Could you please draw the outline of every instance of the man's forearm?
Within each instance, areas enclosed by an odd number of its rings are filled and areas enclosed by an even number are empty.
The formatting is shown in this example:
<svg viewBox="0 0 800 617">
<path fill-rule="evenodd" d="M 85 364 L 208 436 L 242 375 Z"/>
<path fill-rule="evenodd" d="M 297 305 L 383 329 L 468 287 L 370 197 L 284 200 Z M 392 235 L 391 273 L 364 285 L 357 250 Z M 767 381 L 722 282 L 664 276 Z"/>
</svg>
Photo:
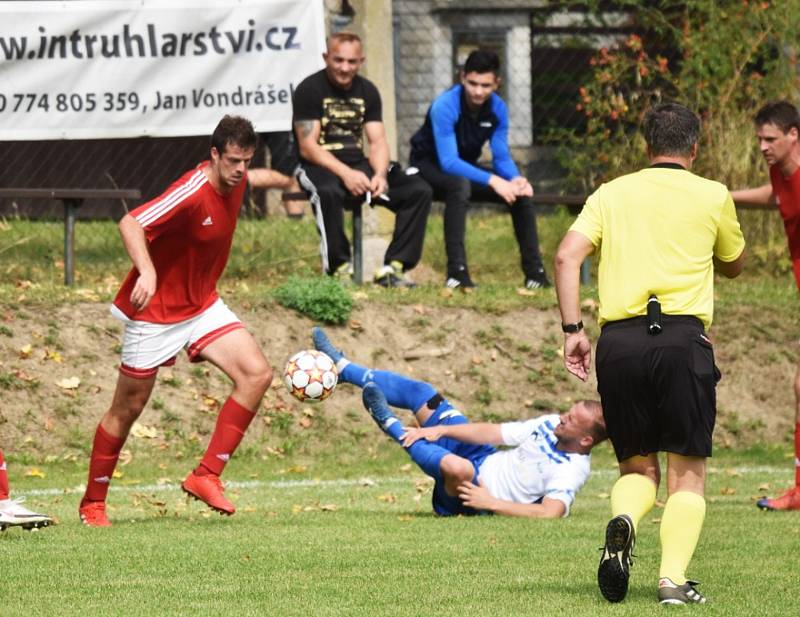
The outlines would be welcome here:
<svg viewBox="0 0 800 617">
<path fill-rule="evenodd" d="M 545 505 L 543 504 L 523 504 L 499 499 L 495 499 L 493 505 L 490 509 L 493 513 L 507 516 L 531 518 L 559 518 L 563 516 L 565 509 L 562 503 Z"/>
<path fill-rule="evenodd" d="M 502 432 L 499 424 L 489 423 L 469 423 L 467 424 L 448 425 L 441 427 L 443 436 L 449 437 L 465 443 L 478 444 L 503 445 Z"/>
<path fill-rule="evenodd" d="M 134 266 L 139 273 L 150 272 L 156 272 L 148 250 L 147 242 L 144 230 L 138 221 L 131 214 L 126 214 L 120 222 L 119 227 L 120 233 L 126 250 Z"/>
</svg>

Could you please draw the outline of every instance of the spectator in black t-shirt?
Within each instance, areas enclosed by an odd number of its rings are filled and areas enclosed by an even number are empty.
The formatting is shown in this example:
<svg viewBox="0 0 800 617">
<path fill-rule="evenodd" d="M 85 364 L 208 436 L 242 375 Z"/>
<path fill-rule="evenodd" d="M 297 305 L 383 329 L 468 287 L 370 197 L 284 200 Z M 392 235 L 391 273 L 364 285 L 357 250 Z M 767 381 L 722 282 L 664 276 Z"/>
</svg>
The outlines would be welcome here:
<svg viewBox="0 0 800 617">
<path fill-rule="evenodd" d="M 430 209 L 432 190 L 418 175 L 406 175 L 398 166 L 390 166 L 388 145 L 382 120 L 380 95 L 373 83 L 357 74 L 364 60 L 360 37 L 352 33 L 340 32 L 328 38 L 324 69 L 305 78 L 296 88 L 293 99 L 293 121 L 301 159 L 300 183 L 310 194 L 321 242 L 320 248 L 324 270 L 329 274 L 348 279 L 352 274 L 350 245 L 344 232 L 343 207 L 348 199 L 363 199 L 369 194 L 373 202 L 386 206 L 396 214 L 395 229 L 382 266 L 375 275 L 375 282 L 385 287 L 414 286 L 404 273 L 416 266 L 421 256 L 427 217 Z M 369 157 L 365 157 L 363 149 L 364 133 L 369 145 Z"/>
</svg>

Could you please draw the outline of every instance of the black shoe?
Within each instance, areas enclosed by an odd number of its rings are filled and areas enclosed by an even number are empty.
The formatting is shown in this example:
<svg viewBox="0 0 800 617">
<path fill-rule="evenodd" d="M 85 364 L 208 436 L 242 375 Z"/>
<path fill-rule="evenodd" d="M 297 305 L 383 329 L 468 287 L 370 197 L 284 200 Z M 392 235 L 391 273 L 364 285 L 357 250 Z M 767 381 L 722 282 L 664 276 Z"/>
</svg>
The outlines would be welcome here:
<svg viewBox="0 0 800 617">
<path fill-rule="evenodd" d="M 697 582 L 688 580 L 682 585 L 677 585 L 668 578 L 664 577 L 659 580 L 658 596 L 660 604 L 667 604 L 680 605 L 697 603 L 699 604 L 707 602 L 706 598 L 695 589 Z"/>
<path fill-rule="evenodd" d="M 540 269 L 537 273 L 532 276 L 526 277 L 525 284 L 525 289 L 531 290 L 547 288 L 551 288 L 552 284 L 549 280 L 544 269 Z"/>
<path fill-rule="evenodd" d="M 628 589 L 629 571 L 632 564 L 631 553 L 635 544 L 635 531 L 631 518 L 627 515 L 623 514 L 614 517 L 609 522 L 606 529 L 605 544 L 598 570 L 598 585 L 604 598 L 611 602 L 620 602 L 625 598 Z"/>
<path fill-rule="evenodd" d="M 445 287 L 452 289 L 460 289 L 464 291 L 474 289 L 476 286 L 470 277 L 469 272 L 466 266 L 460 266 L 448 272 L 448 277 L 445 283 Z"/>
</svg>

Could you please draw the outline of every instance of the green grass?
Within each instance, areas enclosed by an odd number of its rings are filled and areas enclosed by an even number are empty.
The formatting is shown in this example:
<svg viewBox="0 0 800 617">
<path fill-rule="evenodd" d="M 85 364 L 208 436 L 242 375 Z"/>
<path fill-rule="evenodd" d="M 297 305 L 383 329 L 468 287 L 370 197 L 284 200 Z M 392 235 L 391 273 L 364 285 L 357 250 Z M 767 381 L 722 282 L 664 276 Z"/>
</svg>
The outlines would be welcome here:
<svg viewBox="0 0 800 617">
<path fill-rule="evenodd" d="M 643 615 L 658 610 L 655 598 L 659 553 L 657 507 L 640 524 L 630 593 L 624 603 L 610 606 L 600 597 L 595 584 L 598 550 L 609 511 L 608 492 L 616 473 L 607 449 L 595 456 L 595 472 L 579 496 L 569 519 L 537 521 L 493 517 L 438 519 L 430 514 L 429 491 L 419 471 L 408 468 L 400 449 L 388 445 L 364 463 L 341 467 L 329 456 L 313 460 L 305 470 L 288 460 L 259 463 L 248 457 L 232 462 L 226 475 L 239 483 L 228 491 L 240 510 L 233 518 L 222 518 L 184 500 L 176 485 L 188 465 L 166 462 L 163 470 L 153 460 L 128 466 L 110 493 L 112 529 L 87 529 L 77 521 L 76 508 L 80 492 L 45 489 L 75 485 L 84 477 L 81 464 L 57 463 L 42 466 L 46 479 L 14 478 L 16 494 L 28 493 L 27 505 L 48 510 L 60 519 L 59 526 L 29 534 L 13 528 L 0 535 L 0 552 L 4 566 L 2 616 L 75 615 L 411 615 Z M 704 615 L 789 615 L 795 613 L 796 543 L 800 520 L 795 514 L 759 513 L 750 500 L 764 481 L 778 487 L 789 481 L 789 465 L 776 449 L 713 458 L 709 478 L 707 522 L 689 574 L 698 578 L 712 603 L 701 609 Z M 170 484 L 155 484 L 166 475 Z"/>
<path fill-rule="evenodd" d="M 76 286 L 70 289 L 63 286 L 63 223 L 13 219 L 0 222 L 0 304 L 14 308 L 19 305 L 51 305 L 65 302 L 110 301 L 130 266 L 113 221 L 78 221 L 75 238 Z M 428 222 L 422 264 L 436 272 L 436 282 L 411 290 L 388 290 L 364 286 L 365 301 L 393 304 L 397 303 L 463 307 L 494 313 L 529 307 L 548 309 L 556 307 L 554 293 L 541 293 L 531 296 L 515 294 L 522 281 L 510 217 L 491 213 L 474 213 L 468 218 L 467 249 L 473 278 L 481 284 L 477 294 L 445 296 L 440 292 L 446 269 L 441 215 L 432 215 Z M 273 303 L 272 291 L 293 275 L 313 276 L 319 273 L 318 236 L 310 216 L 299 222 L 279 217 L 240 221 L 229 263 L 219 285 L 224 293 L 255 305 Z M 720 279 L 717 287 L 718 307 L 745 304 L 793 314 L 797 296 L 778 212 L 744 211 L 739 214 L 748 242 L 748 262 L 744 275 L 732 282 Z M 552 275 L 552 260 L 558 243 L 573 219 L 565 208 L 545 209 L 538 219 L 540 241 L 547 271 Z M 591 284 L 582 291 L 586 297 L 596 297 L 596 291 Z"/>
</svg>

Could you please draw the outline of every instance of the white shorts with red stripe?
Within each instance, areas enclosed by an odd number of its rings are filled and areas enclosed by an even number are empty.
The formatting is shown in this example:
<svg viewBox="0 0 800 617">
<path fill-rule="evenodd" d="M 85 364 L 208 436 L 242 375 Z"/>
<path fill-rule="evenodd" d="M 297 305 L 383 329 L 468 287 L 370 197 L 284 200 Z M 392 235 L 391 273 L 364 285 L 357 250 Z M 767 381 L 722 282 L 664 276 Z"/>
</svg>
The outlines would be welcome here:
<svg viewBox="0 0 800 617">
<path fill-rule="evenodd" d="M 149 378 L 156 374 L 160 366 L 170 366 L 175 363 L 176 355 L 185 348 L 191 362 L 203 361 L 199 355 L 205 347 L 222 336 L 234 330 L 244 327 L 237 317 L 220 298 L 213 304 L 200 314 L 181 322 L 165 324 L 131 320 L 114 305 L 110 305 L 113 316 L 123 322 L 125 326 L 123 337 L 120 372 L 134 378 Z"/>
</svg>

